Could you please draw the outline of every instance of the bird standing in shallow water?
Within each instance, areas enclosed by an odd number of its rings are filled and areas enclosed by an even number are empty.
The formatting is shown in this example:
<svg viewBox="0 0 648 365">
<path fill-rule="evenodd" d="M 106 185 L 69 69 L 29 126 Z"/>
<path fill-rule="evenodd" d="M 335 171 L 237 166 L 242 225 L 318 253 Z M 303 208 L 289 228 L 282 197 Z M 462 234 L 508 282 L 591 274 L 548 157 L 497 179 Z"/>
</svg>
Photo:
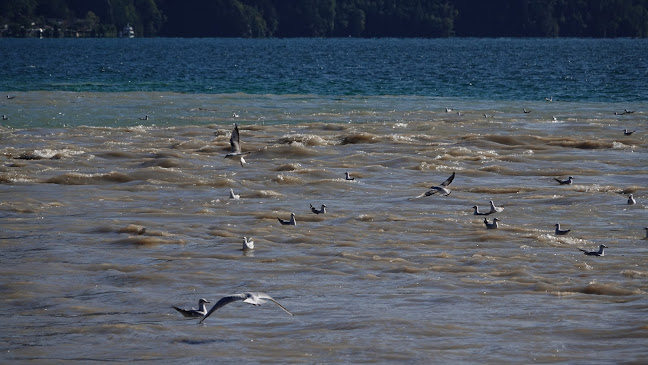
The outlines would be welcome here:
<svg viewBox="0 0 648 365">
<path fill-rule="evenodd" d="M 290 315 L 293 316 L 293 314 L 280 304 L 277 301 L 267 294 L 263 293 L 253 293 L 247 292 L 245 293 L 235 294 L 224 297 L 219 300 L 204 316 L 200 321 L 199 324 L 201 323 L 214 312 L 220 308 L 230 303 L 237 301 L 241 301 L 257 306 L 262 304 L 269 300 L 273 302 L 283 310 Z"/>
<path fill-rule="evenodd" d="M 500 212 L 504 210 L 504 208 L 500 207 L 496 207 L 492 199 L 489 201 L 490 205 L 490 213 L 493 213 Z"/>
<path fill-rule="evenodd" d="M 578 249 L 583 252 L 585 255 L 592 256 L 604 256 L 604 249 L 609 247 L 605 246 L 607 245 L 601 244 L 598 251 L 588 251 L 581 248 Z"/>
<path fill-rule="evenodd" d="M 174 306 L 171 307 L 173 308 L 179 312 L 185 317 L 200 317 L 204 316 L 207 312 L 206 306 L 205 304 L 210 302 L 203 298 L 202 297 L 199 301 L 199 308 L 198 310 L 191 308 L 193 309 L 185 309 Z"/>
<path fill-rule="evenodd" d="M 290 220 L 284 220 L 280 218 L 277 217 L 278 221 L 283 225 L 291 225 L 296 226 L 296 222 L 295 215 L 296 214 L 292 213 L 291 214 Z"/>
<path fill-rule="evenodd" d="M 633 194 L 629 194 L 627 202 L 628 205 L 632 205 L 636 204 L 636 200 L 634 199 Z"/>
<path fill-rule="evenodd" d="M 569 176 L 566 180 L 561 180 L 557 178 L 554 178 L 559 184 L 564 185 L 571 185 L 573 182 L 573 176 Z"/>
<path fill-rule="evenodd" d="M 564 230 L 561 229 L 559 223 L 555 224 L 555 234 L 558 235 L 565 235 L 571 231 L 570 229 Z"/>
<path fill-rule="evenodd" d="M 253 250 L 255 246 L 254 245 L 254 241 L 245 237 L 243 237 L 243 243 L 242 250 L 244 251 L 249 250 Z"/>
<path fill-rule="evenodd" d="M 499 218 L 494 218 L 492 223 L 489 223 L 487 219 L 488 218 L 484 218 L 484 223 L 487 229 L 496 229 L 498 228 L 498 224 Z"/>
<path fill-rule="evenodd" d="M 316 208 L 311 204 L 310 203 L 310 208 L 313 213 L 318 214 L 325 214 L 326 212 L 326 207 L 328 207 L 324 204 L 321 205 L 321 209 L 319 210 Z"/>
<path fill-rule="evenodd" d="M 491 211 L 487 212 L 480 212 L 478 206 L 474 205 L 476 206 L 471 207 L 474 209 L 474 215 L 489 215 L 493 213 Z"/>
</svg>

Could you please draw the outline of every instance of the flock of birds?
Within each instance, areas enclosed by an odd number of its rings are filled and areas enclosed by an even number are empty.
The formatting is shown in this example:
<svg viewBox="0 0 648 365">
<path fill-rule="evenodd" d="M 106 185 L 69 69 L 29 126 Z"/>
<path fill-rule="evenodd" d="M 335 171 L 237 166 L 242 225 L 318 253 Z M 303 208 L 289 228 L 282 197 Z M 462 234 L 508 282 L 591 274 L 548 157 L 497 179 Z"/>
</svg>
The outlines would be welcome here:
<svg viewBox="0 0 648 365">
<path fill-rule="evenodd" d="M 294 315 L 269 295 L 264 293 L 245 292 L 226 296 L 217 301 L 208 312 L 206 304 L 211 303 L 202 297 L 199 301 L 199 309 L 184 309 L 175 306 L 171 306 L 185 317 L 202 317 L 199 323 L 203 323 L 207 317 L 220 308 L 232 302 L 239 301 L 257 306 L 269 301 L 273 302 L 291 316 Z M 247 164 L 244 157 L 252 152 L 241 152 L 239 127 L 236 123 L 230 137 L 230 152 L 226 154 L 225 158 L 237 159 L 242 167 Z M 451 194 L 450 185 L 457 174 L 453 172 L 448 178 L 438 185 L 431 186 L 429 190 L 416 197 L 410 199 L 414 199 L 436 195 L 447 196 Z M 489 211 L 480 212 L 477 205 L 473 206 L 474 215 L 481 216 L 486 216 L 503 211 L 503 207 L 497 207 L 491 199 Z M 600 244 L 598 250 L 590 251 L 579 247 L 580 251 L 589 256 L 604 256 L 606 245 Z M 295 213 L 291 213 L 289 220 L 277 217 L 278 222 L 282 225 L 297 226 Z M 486 229 L 497 229 L 500 219 L 496 217 L 491 222 L 485 217 L 484 222 Z M 254 249 L 254 241 L 244 236 L 242 250 L 247 251 Z M 327 206 L 323 203 L 319 209 L 310 204 L 311 213 L 318 214 L 327 214 Z M 553 178 L 561 185 L 573 185 L 574 177 L 569 175 L 566 179 Z M 569 229 L 561 229 L 560 223 L 556 223 L 554 233 L 559 236 L 566 235 L 572 230 Z M 229 198 L 233 200 L 239 200 L 240 196 L 229 188 Z M 629 194 L 627 204 L 632 205 L 637 203 L 633 196 Z M 356 180 L 345 171 L 345 180 L 350 181 Z M 624 129 L 624 135 L 630 135 L 635 132 Z M 646 227 L 646 237 L 648 240 L 648 227 Z M 452 111 L 448 107 L 445 111 Z M 626 110 L 625 113 L 632 112 Z"/>
</svg>

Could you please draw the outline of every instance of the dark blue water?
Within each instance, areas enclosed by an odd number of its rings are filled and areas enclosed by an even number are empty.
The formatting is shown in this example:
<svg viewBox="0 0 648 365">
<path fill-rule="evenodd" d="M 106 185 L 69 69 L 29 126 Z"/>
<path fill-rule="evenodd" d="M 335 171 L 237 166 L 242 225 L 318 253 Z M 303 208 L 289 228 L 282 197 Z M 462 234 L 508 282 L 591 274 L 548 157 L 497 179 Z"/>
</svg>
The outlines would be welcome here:
<svg viewBox="0 0 648 365">
<path fill-rule="evenodd" d="M 648 40 L 642 39 L 275 39 L 0 39 L 0 90 L 13 91 L 49 90 L 114 92 L 133 91 L 152 91 L 219 94 L 226 93 L 262 94 L 363 95 L 412 95 L 489 100 L 536 100 L 551 96 L 561 101 L 642 101 L 648 99 Z"/>
</svg>

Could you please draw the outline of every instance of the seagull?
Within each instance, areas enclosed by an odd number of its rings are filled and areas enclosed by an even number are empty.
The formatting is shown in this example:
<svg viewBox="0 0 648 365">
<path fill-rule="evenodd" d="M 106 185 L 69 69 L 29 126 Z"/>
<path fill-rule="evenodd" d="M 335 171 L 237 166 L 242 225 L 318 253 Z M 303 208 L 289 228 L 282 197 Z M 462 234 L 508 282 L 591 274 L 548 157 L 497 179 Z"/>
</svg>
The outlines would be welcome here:
<svg viewBox="0 0 648 365">
<path fill-rule="evenodd" d="M 474 205 L 476 206 L 471 207 L 474 209 L 474 215 L 489 215 L 493 212 L 479 212 L 478 206 Z"/>
<path fill-rule="evenodd" d="M 564 230 L 561 229 L 559 223 L 558 223 L 556 224 L 555 225 L 555 235 L 565 235 L 571 231 L 570 229 Z"/>
<path fill-rule="evenodd" d="M 283 225 L 291 225 L 296 226 L 295 214 L 293 213 L 291 213 L 290 221 L 289 219 L 288 221 L 277 217 L 278 221 Z"/>
<path fill-rule="evenodd" d="M 490 213 L 494 213 L 503 211 L 505 209 L 502 207 L 496 207 L 493 201 L 491 199 L 490 202 Z"/>
<path fill-rule="evenodd" d="M 614 112 L 614 115 L 623 115 L 627 113 L 625 112 L 620 112 L 622 113 L 616 112 Z"/>
<path fill-rule="evenodd" d="M 634 199 L 633 194 L 629 194 L 627 202 L 628 205 L 632 205 L 636 204 L 636 200 Z"/>
<path fill-rule="evenodd" d="M 531 111 L 526 109 L 523 109 L 523 112 L 526 113 L 531 113 Z"/>
<path fill-rule="evenodd" d="M 208 311 L 200 321 L 199 324 L 201 323 L 214 312 L 220 308 L 230 303 L 237 301 L 241 301 L 257 306 L 262 304 L 269 300 L 273 302 L 283 310 L 290 315 L 295 316 L 285 308 L 269 295 L 264 293 L 256 293 L 244 292 L 246 293 L 235 294 L 223 297 Z"/>
<path fill-rule="evenodd" d="M 554 101 L 553 100 L 553 97 L 545 97 L 545 101 L 550 102 Z"/>
<path fill-rule="evenodd" d="M 238 200 L 240 199 L 240 195 L 235 194 L 232 188 L 230 188 L 230 194 L 229 198 L 234 200 Z"/>
<path fill-rule="evenodd" d="M 578 249 L 583 252 L 585 255 L 592 256 L 604 256 L 604 249 L 609 247 L 605 246 L 607 245 L 601 244 L 599 247 L 598 251 L 588 251 L 581 248 Z"/>
<path fill-rule="evenodd" d="M 571 176 L 570 176 L 565 180 L 561 180 L 557 178 L 553 178 L 562 185 L 571 185 L 573 181 L 574 178 Z"/>
<path fill-rule="evenodd" d="M 197 310 L 193 308 L 191 309 L 185 309 L 174 306 L 171 307 L 173 308 L 179 312 L 185 317 L 200 317 L 204 316 L 207 311 L 205 303 L 211 303 L 202 297 L 199 301 L 199 308 L 201 308 Z"/>
<path fill-rule="evenodd" d="M 635 130 L 629 131 L 628 129 L 624 129 L 623 131 L 625 136 L 629 136 L 633 134 L 633 133 L 637 131 Z"/>
<path fill-rule="evenodd" d="M 246 237 L 243 237 L 243 243 L 242 250 L 244 251 L 249 250 L 253 250 L 254 248 L 254 241 L 251 240 Z"/>
<path fill-rule="evenodd" d="M 351 178 L 348 172 L 345 172 L 345 180 L 352 181 L 356 179 L 352 177 Z"/>
<path fill-rule="evenodd" d="M 310 205 L 311 211 L 316 214 L 325 214 L 326 212 L 326 207 L 328 207 L 324 204 L 321 205 L 321 209 L 319 210 L 315 208 L 311 203 Z"/>
<path fill-rule="evenodd" d="M 7 95 L 7 99 L 13 99 L 16 97 L 14 96 Z"/>
<path fill-rule="evenodd" d="M 2 120 L 6 120 L 5 121 L 9 119 L 6 115 L 2 115 Z"/>
<path fill-rule="evenodd" d="M 648 227 L 643 228 L 646 230 L 646 238 L 644 239 L 648 239 Z"/>
<path fill-rule="evenodd" d="M 494 218 L 492 223 L 489 223 L 487 219 L 488 218 L 484 218 L 484 224 L 485 224 L 487 229 L 496 229 L 498 228 L 498 224 L 499 218 Z"/>
<path fill-rule="evenodd" d="M 247 163 L 244 159 L 244 155 L 250 152 L 244 153 L 241 152 L 239 132 L 238 126 L 239 125 L 235 124 L 234 129 L 232 133 L 230 138 L 231 152 L 225 155 L 225 159 L 226 158 L 236 157 L 240 159 L 240 163 L 242 167 Z"/>
<path fill-rule="evenodd" d="M 447 113 L 449 113 L 453 111 L 453 109 L 451 108 L 446 107 L 445 109 Z"/>
<path fill-rule="evenodd" d="M 149 118 L 148 114 L 147 116 L 146 114 L 144 117 L 140 117 L 139 120 L 144 120 L 142 121 L 147 120 L 149 119 Z"/>
<path fill-rule="evenodd" d="M 624 111 L 626 114 L 630 114 L 636 112 L 633 110 L 624 109 Z"/>
<path fill-rule="evenodd" d="M 455 172 L 453 172 L 451 176 L 444 181 L 438 186 L 432 186 L 429 191 L 428 191 L 423 194 L 418 196 L 417 198 L 425 196 L 428 196 L 433 195 L 437 193 L 441 193 L 442 195 L 446 196 L 450 195 L 451 191 L 447 186 L 451 184 L 455 176 Z"/>
</svg>

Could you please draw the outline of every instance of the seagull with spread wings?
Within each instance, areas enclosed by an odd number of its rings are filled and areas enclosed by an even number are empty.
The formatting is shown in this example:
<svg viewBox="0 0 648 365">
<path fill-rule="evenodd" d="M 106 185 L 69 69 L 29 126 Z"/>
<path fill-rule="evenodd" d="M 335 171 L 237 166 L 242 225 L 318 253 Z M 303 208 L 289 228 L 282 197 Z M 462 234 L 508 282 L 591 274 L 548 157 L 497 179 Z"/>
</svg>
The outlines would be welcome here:
<svg viewBox="0 0 648 365">
<path fill-rule="evenodd" d="M 295 316 L 273 298 L 267 294 L 258 292 L 257 293 L 247 292 L 244 293 L 236 294 L 229 295 L 222 298 L 208 311 L 200 321 L 199 324 L 201 323 L 214 312 L 220 308 L 228 304 L 232 303 L 236 301 L 241 301 L 257 306 L 262 304 L 268 301 L 272 301 L 274 303 L 291 316 Z"/>
</svg>

